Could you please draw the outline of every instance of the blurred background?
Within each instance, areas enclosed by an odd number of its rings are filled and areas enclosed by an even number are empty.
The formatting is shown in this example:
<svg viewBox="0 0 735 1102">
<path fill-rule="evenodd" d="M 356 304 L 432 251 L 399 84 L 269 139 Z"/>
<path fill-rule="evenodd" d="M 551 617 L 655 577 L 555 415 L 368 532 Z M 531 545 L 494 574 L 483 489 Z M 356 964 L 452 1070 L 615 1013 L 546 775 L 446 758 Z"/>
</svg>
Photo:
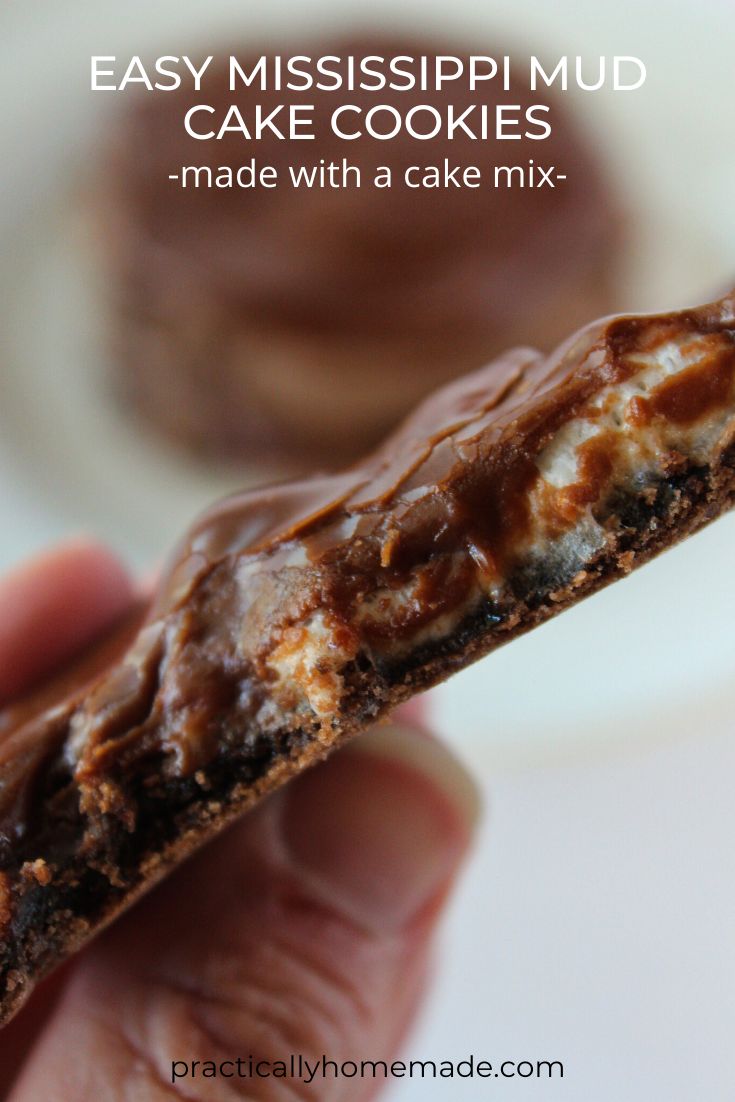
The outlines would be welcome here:
<svg viewBox="0 0 735 1102">
<path fill-rule="evenodd" d="M 733 213 L 732 48 L 735 12 L 727 0 L 607 3 L 447 0 L 371 4 L 369 20 L 357 1 L 165 0 L 126 3 L 30 0 L 0 7 L 0 438 L 0 568 L 56 538 L 83 530 L 99 534 L 141 570 L 160 560 L 196 511 L 219 493 L 294 469 L 328 464 L 328 457 L 285 456 L 265 440 L 254 451 L 223 455 L 171 433 L 146 407 L 146 388 L 120 401 L 120 374 L 131 360 L 147 386 L 166 357 L 143 341 L 126 358 L 114 336 L 145 311 L 130 299 L 149 230 L 131 187 L 123 196 L 109 182 L 132 176 L 134 157 L 122 139 L 125 97 L 89 93 L 89 55 L 259 53 L 265 41 L 277 49 L 301 33 L 325 44 L 358 30 L 496 55 L 636 55 L 647 64 L 648 82 L 637 92 L 568 95 L 558 107 L 592 169 L 577 199 L 593 223 L 596 204 L 610 203 L 613 239 L 589 245 L 607 276 L 599 310 L 665 310 L 713 298 L 735 281 L 735 220 Z M 402 1083 L 388 1096 L 397 1100 L 497 1097 L 604 1102 L 733 1098 L 731 1040 L 735 1017 L 733 803 L 730 792 L 735 759 L 731 572 L 735 518 L 729 517 L 663 559 L 454 679 L 431 695 L 432 722 L 473 766 L 487 792 L 488 812 L 480 843 L 447 926 L 434 995 L 407 1049 L 415 1058 L 563 1060 L 564 1081 Z M 182 291 L 165 323 L 182 325 L 190 301 Z M 586 278 L 580 265 L 567 304 L 573 318 Z M 518 336 L 506 318 L 512 339 L 543 342 L 545 330 Z M 543 287 L 531 256 L 528 280 Z M 432 160 L 431 142 L 414 159 Z M 200 149 L 179 159 L 199 163 Z M 124 232 L 116 217 L 127 203 Z"/>
</svg>

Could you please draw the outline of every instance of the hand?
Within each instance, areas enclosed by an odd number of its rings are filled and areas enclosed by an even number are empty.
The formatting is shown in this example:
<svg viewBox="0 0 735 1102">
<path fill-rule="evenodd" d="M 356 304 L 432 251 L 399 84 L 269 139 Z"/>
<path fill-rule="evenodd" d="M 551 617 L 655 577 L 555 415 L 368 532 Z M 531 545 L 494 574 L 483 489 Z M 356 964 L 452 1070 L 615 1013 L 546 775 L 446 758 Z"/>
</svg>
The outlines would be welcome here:
<svg viewBox="0 0 735 1102">
<path fill-rule="evenodd" d="M 222 1067 L 233 1076 L 203 1077 L 201 1064 L 192 1078 L 192 1062 L 238 1060 L 289 1061 L 291 1053 L 337 1061 L 393 1058 L 424 992 L 433 934 L 470 838 L 477 813 L 477 797 L 469 778 L 445 748 L 415 727 L 393 724 L 362 738 L 288 784 L 199 853 L 37 990 L 30 1002 L 0 1036 L 0 1096 L 18 1102 L 94 1102 L 98 1100 L 249 1099 L 363 1100 L 378 1093 L 385 1080 L 315 1077 L 309 1085 L 286 1078 L 239 1077 L 235 1064 Z M 92 543 L 74 542 L 34 560 L 0 582 L 0 697 L 7 702 L 104 630 L 133 601 L 132 585 L 113 555 Z"/>
</svg>

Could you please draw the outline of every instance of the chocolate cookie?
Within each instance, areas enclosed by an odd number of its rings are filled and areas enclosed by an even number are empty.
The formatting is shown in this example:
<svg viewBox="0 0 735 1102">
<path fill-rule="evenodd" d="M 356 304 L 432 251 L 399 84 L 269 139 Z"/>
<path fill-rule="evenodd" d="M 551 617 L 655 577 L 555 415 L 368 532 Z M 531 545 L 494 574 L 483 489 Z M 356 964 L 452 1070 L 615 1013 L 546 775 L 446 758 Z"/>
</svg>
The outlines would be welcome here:
<svg viewBox="0 0 735 1102">
<path fill-rule="evenodd" d="M 550 359 L 521 348 L 434 395 L 367 461 L 333 476 L 279 485 L 225 500 L 202 517 L 178 546 L 143 626 L 121 656 L 106 655 L 103 672 L 84 671 L 77 686 L 46 693 L 5 717 L 0 754 L 0 982 L 2 1017 L 9 1017 L 39 978 L 202 842 L 264 795 L 408 698 L 619 577 L 723 513 L 735 499 L 735 292 L 716 304 L 669 315 L 620 317 L 592 325 L 571 338 Z"/>
<path fill-rule="evenodd" d="M 505 91 L 499 76 L 471 91 L 464 81 L 449 82 L 443 89 L 303 91 L 239 86 L 231 92 L 224 55 L 218 54 L 202 79 L 202 90 L 144 95 L 117 128 L 115 147 L 104 168 L 99 225 L 113 284 L 113 324 L 118 392 L 169 436 L 209 454 L 335 466 L 365 454 L 431 389 L 480 365 L 523 339 L 546 351 L 586 320 L 614 308 L 614 270 L 621 226 L 607 177 L 565 102 L 545 89 L 531 93 L 520 57 Z M 284 44 L 279 55 L 334 56 L 342 73 L 373 55 L 385 60 L 404 55 L 403 68 L 416 73 L 443 54 L 467 56 L 453 42 L 371 39 Z M 194 140 L 183 128 L 188 108 L 204 102 L 216 112 L 195 118 L 197 131 L 217 130 L 233 103 L 247 122 L 254 112 L 314 104 L 313 140 L 283 140 L 268 129 L 258 141 L 230 131 L 220 140 Z M 405 117 L 416 107 L 467 117 L 467 124 L 423 142 L 402 131 L 389 141 L 365 135 L 365 114 L 379 104 Z M 247 189 L 181 185 L 182 166 L 237 167 L 251 160 L 277 168 L 278 187 Z M 454 166 L 481 166 L 482 186 L 408 187 L 403 177 L 410 166 L 443 165 L 445 158 Z M 360 186 L 312 188 L 290 186 L 288 169 L 314 166 L 346 161 L 360 172 Z M 535 189 L 493 174 L 498 165 L 530 172 L 529 164 L 551 166 L 566 179 Z M 361 112 L 342 116 L 341 129 L 364 135 L 356 140 L 339 139 L 331 126 L 333 112 L 347 103 Z M 552 128 L 548 138 L 525 115 L 536 104 L 548 111 L 535 117 Z M 496 109 L 505 110 L 505 132 L 520 139 L 495 139 Z M 392 169 L 392 187 L 372 186 L 379 165 Z M 239 57 L 243 71 L 250 74 L 259 55 L 250 48 Z M 432 118 L 423 114 L 415 127 L 431 133 Z"/>
</svg>

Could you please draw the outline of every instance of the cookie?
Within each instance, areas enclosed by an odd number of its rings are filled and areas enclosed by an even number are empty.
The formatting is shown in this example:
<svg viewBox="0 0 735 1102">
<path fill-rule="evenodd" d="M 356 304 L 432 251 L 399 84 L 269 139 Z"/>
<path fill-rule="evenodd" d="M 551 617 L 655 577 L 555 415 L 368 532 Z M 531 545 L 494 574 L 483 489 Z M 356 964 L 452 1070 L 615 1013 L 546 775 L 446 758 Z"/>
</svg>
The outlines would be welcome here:
<svg viewBox="0 0 735 1102">
<path fill-rule="evenodd" d="M 722 514 L 735 499 L 735 293 L 714 304 L 669 315 L 616 317 L 587 327 L 547 358 L 527 349 L 516 350 L 433 395 L 376 453 L 342 473 L 267 488 L 226 499 L 197 520 L 175 551 L 145 620 L 130 645 L 123 639 L 99 666 L 31 699 L 4 718 L 0 759 L 0 1005 L 7 1020 L 37 980 L 200 844 L 265 795 L 409 698 L 613 581 Z"/>
<path fill-rule="evenodd" d="M 100 180 L 98 234 L 111 278 L 111 326 L 116 389 L 123 402 L 167 437 L 203 455 L 309 469 L 352 461 L 374 445 L 429 392 L 523 340 L 546 351 L 587 320 L 615 308 L 615 263 L 620 253 L 622 221 L 611 175 L 586 139 L 567 101 L 545 88 L 531 92 L 518 57 L 505 90 L 500 75 L 471 89 L 465 79 L 427 88 L 365 90 L 358 87 L 361 63 L 390 80 L 389 59 L 402 57 L 401 67 L 420 81 L 422 58 L 432 72 L 440 54 L 470 58 L 456 43 L 377 37 L 285 44 L 277 53 L 237 52 L 243 72 L 252 74 L 263 56 L 270 86 L 263 92 L 257 79 L 231 91 L 225 53 L 218 53 L 202 79 L 202 89 L 142 95 L 119 122 Z M 299 66 L 330 88 L 333 82 L 315 72 L 315 58 L 331 55 L 330 67 L 344 80 L 357 68 L 356 88 L 293 90 L 271 87 L 275 58 L 305 55 Z M 277 187 L 206 187 L 205 171 L 220 179 L 253 162 L 277 170 Z M 194 140 L 183 128 L 188 109 L 204 103 L 214 111 L 191 119 L 198 132 L 218 131 L 233 104 L 250 128 L 250 141 L 234 127 L 220 139 Z M 373 129 L 390 134 L 397 117 L 414 119 L 414 131 L 430 133 L 450 109 L 466 122 L 423 142 L 403 128 L 387 141 L 366 133 L 368 113 L 377 109 Z M 291 186 L 289 169 L 308 173 L 320 166 L 334 165 L 338 186 Z M 287 111 L 310 108 L 311 140 L 287 140 Z M 541 164 L 562 176 L 554 186 L 521 186 Z M 252 135 L 254 110 L 280 112 L 257 140 Z M 480 166 L 481 184 L 456 186 L 469 166 Z M 417 186 L 432 167 L 439 169 L 440 187 Z M 381 165 L 391 171 L 391 187 L 373 186 Z M 336 126 L 357 139 L 337 137 L 331 121 L 345 107 L 357 109 L 338 116 Z M 502 109 L 505 138 L 495 138 L 497 110 Z M 445 163 L 462 170 L 445 183 Z M 198 185 L 191 166 L 203 171 Z"/>
</svg>

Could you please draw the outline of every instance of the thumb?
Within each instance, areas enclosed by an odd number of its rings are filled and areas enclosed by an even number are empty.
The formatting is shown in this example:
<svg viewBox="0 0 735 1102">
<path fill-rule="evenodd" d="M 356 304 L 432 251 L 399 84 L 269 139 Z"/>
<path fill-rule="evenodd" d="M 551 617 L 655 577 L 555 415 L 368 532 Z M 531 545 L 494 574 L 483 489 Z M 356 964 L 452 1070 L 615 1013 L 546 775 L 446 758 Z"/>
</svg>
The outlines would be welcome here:
<svg viewBox="0 0 735 1102">
<path fill-rule="evenodd" d="M 321 1061 L 391 1060 L 416 1007 L 423 987 L 432 932 L 468 844 L 477 813 L 477 796 L 464 770 L 438 742 L 411 728 L 392 726 L 366 736 L 292 782 L 200 854 L 107 933 L 79 961 L 60 1002 L 26 1064 L 12 1098 L 18 1102 L 44 1097 L 50 1102 L 94 1098 L 318 1099 L 324 1102 L 369 1098 L 384 1080 L 343 1076 Z M 291 1054 L 310 1062 L 292 1072 Z"/>
</svg>

